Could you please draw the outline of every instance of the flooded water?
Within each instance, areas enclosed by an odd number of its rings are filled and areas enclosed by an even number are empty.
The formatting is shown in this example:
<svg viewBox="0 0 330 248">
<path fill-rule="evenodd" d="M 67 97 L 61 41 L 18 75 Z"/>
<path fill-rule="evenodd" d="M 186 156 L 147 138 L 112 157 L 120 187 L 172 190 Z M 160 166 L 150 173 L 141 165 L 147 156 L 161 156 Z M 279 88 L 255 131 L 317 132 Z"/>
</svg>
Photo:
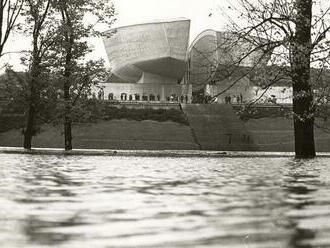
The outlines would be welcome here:
<svg viewBox="0 0 330 248">
<path fill-rule="evenodd" d="M 296 161 L 290 158 L 159 158 L 137 157 L 94 157 L 78 156 L 74 157 L 0 154 L 0 247 L 171 247 L 193 247 L 270 248 L 305 248 L 330 247 L 330 158 L 324 158 L 308 161 Z"/>
</svg>

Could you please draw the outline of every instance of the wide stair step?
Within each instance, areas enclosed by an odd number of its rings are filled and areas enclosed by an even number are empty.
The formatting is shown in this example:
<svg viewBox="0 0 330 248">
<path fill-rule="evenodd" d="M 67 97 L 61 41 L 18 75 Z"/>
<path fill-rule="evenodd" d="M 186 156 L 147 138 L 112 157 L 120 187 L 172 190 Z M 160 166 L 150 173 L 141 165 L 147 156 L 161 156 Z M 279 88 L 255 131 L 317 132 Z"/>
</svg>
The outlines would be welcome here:
<svg viewBox="0 0 330 248">
<path fill-rule="evenodd" d="M 231 105 L 225 104 L 183 104 L 182 108 L 187 117 L 192 130 L 193 131 L 197 141 L 202 149 L 209 150 L 240 150 L 247 151 L 251 150 L 255 151 L 257 148 L 252 139 L 251 136 L 246 129 L 243 122 L 238 118 Z"/>
</svg>

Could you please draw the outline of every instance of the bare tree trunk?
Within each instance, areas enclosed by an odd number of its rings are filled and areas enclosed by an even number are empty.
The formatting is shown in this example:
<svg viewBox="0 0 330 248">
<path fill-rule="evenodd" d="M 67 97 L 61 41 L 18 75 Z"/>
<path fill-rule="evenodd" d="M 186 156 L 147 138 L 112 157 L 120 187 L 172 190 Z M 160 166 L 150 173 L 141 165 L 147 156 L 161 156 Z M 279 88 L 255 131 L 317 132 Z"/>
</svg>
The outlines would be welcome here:
<svg viewBox="0 0 330 248">
<path fill-rule="evenodd" d="M 65 104 L 64 123 L 64 130 L 65 150 L 72 150 L 72 123 L 70 115 L 71 114 L 70 91 L 70 83 L 68 79 L 69 78 L 65 78 L 64 87 L 64 98 Z"/>
<path fill-rule="evenodd" d="M 64 130 L 65 150 L 72 150 L 72 121 L 70 116 L 71 114 L 71 103 L 70 88 L 71 84 L 70 83 L 71 72 L 72 56 L 72 46 L 73 40 L 69 38 L 68 40 L 69 42 L 68 46 L 66 50 L 66 59 L 64 75 L 64 87 L 63 85 L 64 95 L 65 106 L 64 113 Z"/>
<path fill-rule="evenodd" d="M 27 119 L 26 128 L 24 132 L 24 142 L 23 147 L 26 149 L 31 149 L 32 145 L 32 139 L 34 134 L 35 122 L 35 118 L 36 112 L 34 103 L 30 101 L 29 106 Z"/>
<path fill-rule="evenodd" d="M 33 62 L 31 68 L 31 78 L 29 79 L 30 89 L 30 93 L 27 119 L 25 132 L 24 133 L 24 140 L 23 147 L 26 149 L 31 149 L 32 145 L 32 139 L 35 134 L 36 123 L 37 105 L 40 99 L 39 98 L 37 80 L 38 76 L 39 78 L 40 71 L 39 66 L 40 62 L 40 58 L 38 57 L 36 52 L 33 53 L 33 59 L 32 57 Z"/>
<path fill-rule="evenodd" d="M 312 5 L 312 0 L 296 0 L 297 8 L 296 31 L 294 43 L 292 45 L 292 59 L 291 63 L 293 87 L 293 101 L 294 123 L 295 147 L 295 153 L 297 158 L 311 158 L 316 156 L 315 150 L 314 133 L 314 118 L 313 97 L 313 93 L 311 88 L 310 61 L 312 48 L 311 35 Z"/>
<path fill-rule="evenodd" d="M 64 111 L 64 130 L 65 150 L 72 150 L 72 129 L 71 110 L 71 103 L 70 88 L 71 84 L 70 82 L 72 61 L 72 46 L 73 40 L 67 36 L 67 41 L 69 41 L 67 45 L 66 52 L 66 57 L 64 75 L 64 84 L 63 88 L 64 94 L 65 107 Z"/>
<path fill-rule="evenodd" d="M 63 87 L 64 95 L 65 106 L 64 113 L 64 130 L 65 150 L 72 150 L 72 121 L 70 116 L 72 108 L 71 102 L 70 89 L 71 85 L 70 78 L 72 74 L 72 65 L 73 53 L 74 37 L 73 26 L 67 9 L 68 7 L 66 1 L 62 1 L 60 6 L 61 8 L 61 13 L 63 21 L 65 24 L 65 31 L 64 35 L 66 44 L 65 51 L 65 55 L 64 78 L 64 83 Z"/>
</svg>

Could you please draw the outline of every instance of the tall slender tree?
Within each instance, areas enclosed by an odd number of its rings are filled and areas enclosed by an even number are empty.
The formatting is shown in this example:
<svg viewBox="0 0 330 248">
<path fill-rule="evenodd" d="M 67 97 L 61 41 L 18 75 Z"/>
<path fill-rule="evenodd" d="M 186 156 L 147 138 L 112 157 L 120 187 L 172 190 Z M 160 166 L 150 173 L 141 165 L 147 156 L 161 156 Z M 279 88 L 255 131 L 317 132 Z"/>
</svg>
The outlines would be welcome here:
<svg viewBox="0 0 330 248">
<path fill-rule="evenodd" d="M 61 16 L 61 27 L 59 33 L 62 38 L 59 45 L 60 53 L 62 58 L 59 62 L 58 67 L 62 69 L 63 83 L 64 107 L 63 121 L 64 123 L 64 144 L 65 150 L 72 150 L 72 116 L 73 106 L 77 101 L 73 99 L 74 89 L 78 89 L 75 84 L 82 81 L 76 78 L 80 78 L 82 77 L 75 72 L 81 71 L 82 67 L 87 65 L 81 62 L 91 50 L 86 40 L 91 37 L 103 35 L 96 29 L 98 23 L 105 25 L 109 28 L 115 20 L 114 17 L 114 7 L 111 1 L 105 0 L 87 1 L 89 0 L 61 0 L 56 2 L 56 6 Z M 83 83 L 84 87 L 90 86 L 90 84 Z M 97 62 L 95 65 L 99 65 Z"/>
<path fill-rule="evenodd" d="M 26 149 L 31 149 L 33 136 L 36 134 L 36 123 L 41 94 L 45 81 L 43 78 L 46 72 L 45 58 L 50 48 L 55 42 L 54 34 L 56 29 L 56 26 L 54 22 L 55 19 L 50 18 L 52 10 L 52 0 L 26 0 L 26 7 L 23 14 L 26 18 L 28 24 L 25 31 L 27 34 L 32 36 L 32 49 L 28 63 L 29 63 L 29 71 L 27 80 L 28 88 L 28 106 L 26 122 L 26 126 L 24 132 L 24 142 L 23 147 Z"/>
</svg>

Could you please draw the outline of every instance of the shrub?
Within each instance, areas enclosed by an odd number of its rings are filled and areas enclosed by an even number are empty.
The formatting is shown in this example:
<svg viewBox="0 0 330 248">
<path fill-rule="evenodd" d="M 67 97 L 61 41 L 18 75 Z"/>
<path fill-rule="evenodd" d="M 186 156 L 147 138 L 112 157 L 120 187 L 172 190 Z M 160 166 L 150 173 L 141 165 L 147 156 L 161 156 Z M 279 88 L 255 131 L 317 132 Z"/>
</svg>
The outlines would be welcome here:
<svg viewBox="0 0 330 248">
<path fill-rule="evenodd" d="M 168 110 L 164 109 L 154 109 L 150 108 L 144 109 L 129 109 L 124 106 L 119 108 L 108 104 L 103 104 L 102 111 L 99 111 L 98 114 L 97 119 L 106 120 L 123 119 L 140 121 L 145 120 L 149 120 L 161 122 L 171 121 L 185 125 L 189 125 L 187 120 L 185 116 L 181 110 L 171 109 Z"/>
</svg>

